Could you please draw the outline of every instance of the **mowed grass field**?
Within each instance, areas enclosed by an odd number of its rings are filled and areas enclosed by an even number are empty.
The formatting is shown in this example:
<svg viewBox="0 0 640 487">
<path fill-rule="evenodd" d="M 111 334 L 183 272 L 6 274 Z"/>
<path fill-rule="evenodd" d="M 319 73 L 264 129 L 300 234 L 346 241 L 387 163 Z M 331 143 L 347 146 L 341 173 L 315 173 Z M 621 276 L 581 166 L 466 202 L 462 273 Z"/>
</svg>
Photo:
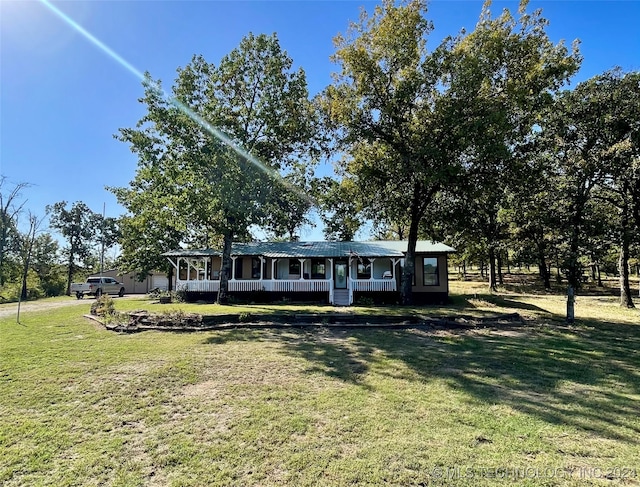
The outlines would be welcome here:
<svg viewBox="0 0 640 487">
<path fill-rule="evenodd" d="M 92 303 L 23 313 L 19 325 L 13 316 L 0 317 L 0 484 L 4 486 L 81 486 L 464 485 L 640 485 L 640 311 L 618 309 L 615 298 L 605 293 L 577 297 L 577 323 L 569 327 L 563 323 L 564 297 L 539 293 L 515 284 L 495 295 L 487 295 L 483 283 L 452 281 L 452 305 L 411 309 L 356 309 L 352 312 L 485 315 L 519 312 L 525 323 L 478 329 L 339 329 L 331 328 L 235 330 L 188 333 L 152 332 L 124 335 L 113 333 L 82 317 Z M 143 299 L 115 300 L 117 309 L 183 310 L 207 313 L 245 312 L 256 316 L 279 306 L 219 307 L 212 305 L 157 305 Z M 305 311 L 305 307 L 281 306 L 283 312 Z M 328 307 L 317 307 L 318 312 L 334 311 Z"/>
</svg>

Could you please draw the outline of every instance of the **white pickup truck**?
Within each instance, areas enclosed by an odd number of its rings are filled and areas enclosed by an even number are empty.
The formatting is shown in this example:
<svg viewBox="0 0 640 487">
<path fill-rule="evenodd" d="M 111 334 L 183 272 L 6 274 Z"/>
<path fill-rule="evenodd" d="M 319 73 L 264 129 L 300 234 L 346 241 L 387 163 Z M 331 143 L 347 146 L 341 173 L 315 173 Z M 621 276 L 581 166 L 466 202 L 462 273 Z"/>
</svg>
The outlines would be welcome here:
<svg viewBox="0 0 640 487">
<path fill-rule="evenodd" d="M 72 283 L 70 289 L 71 293 L 75 293 L 77 299 L 82 299 L 86 295 L 93 295 L 97 298 L 104 294 L 116 294 L 121 297 L 124 295 L 125 291 L 124 285 L 113 278 L 109 277 L 91 277 L 87 279 L 86 283 Z"/>
</svg>

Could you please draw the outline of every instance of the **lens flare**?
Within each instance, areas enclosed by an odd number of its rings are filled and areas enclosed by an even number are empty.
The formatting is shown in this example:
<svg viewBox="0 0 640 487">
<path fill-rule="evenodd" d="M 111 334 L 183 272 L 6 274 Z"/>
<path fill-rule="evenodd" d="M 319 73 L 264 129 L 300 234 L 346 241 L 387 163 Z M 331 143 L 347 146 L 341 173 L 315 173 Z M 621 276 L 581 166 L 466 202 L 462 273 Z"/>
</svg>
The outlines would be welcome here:
<svg viewBox="0 0 640 487">
<path fill-rule="evenodd" d="M 152 88 L 166 101 L 176 107 L 210 134 L 228 146 L 239 155 L 254 165 L 269 176 L 277 180 L 288 189 L 296 193 L 305 200 L 313 202 L 308 194 L 284 180 L 278 172 L 266 165 L 235 142 L 220 130 L 212 125 L 188 107 L 162 89 L 156 83 Z M 47 0 L 40 0 L 41 3 L 78 33 L 136 77 L 143 83 L 146 79 L 145 75 L 131 64 L 84 28 L 74 20 Z"/>
</svg>

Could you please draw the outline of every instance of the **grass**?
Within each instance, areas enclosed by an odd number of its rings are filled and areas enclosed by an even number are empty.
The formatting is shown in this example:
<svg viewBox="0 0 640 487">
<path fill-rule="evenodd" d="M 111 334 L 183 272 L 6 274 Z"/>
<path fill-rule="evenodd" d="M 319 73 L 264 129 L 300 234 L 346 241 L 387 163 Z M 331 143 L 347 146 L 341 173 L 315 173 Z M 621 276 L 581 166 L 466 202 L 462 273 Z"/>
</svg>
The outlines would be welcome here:
<svg viewBox="0 0 640 487">
<path fill-rule="evenodd" d="M 128 336 L 108 332 L 81 317 L 91 304 L 26 313 L 18 326 L 12 317 L 0 318 L 0 485 L 76 485 L 143 486 L 278 485 L 499 485 L 506 479 L 522 485 L 640 485 L 640 331 L 638 310 L 620 310 L 611 296 L 580 297 L 576 307 L 580 321 L 571 327 L 562 324 L 562 296 L 521 294 L 509 289 L 492 296 L 477 282 L 452 282 L 453 305 L 426 309 L 432 315 L 520 312 L 528 323 L 507 328 L 464 331 L 394 330 L 236 330 L 189 333 L 146 332 Z M 117 309 L 168 309 L 143 300 L 115 300 Z M 216 310 L 216 305 L 185 305 L 184 311 Z M 231 311 L 257 313 L 257 307 L 232 306 Z M 301 312 L 297 306 L 276 308 L 287 313 Z M 334 308 L 318 307 L 321 313 Z"/>
</svg>

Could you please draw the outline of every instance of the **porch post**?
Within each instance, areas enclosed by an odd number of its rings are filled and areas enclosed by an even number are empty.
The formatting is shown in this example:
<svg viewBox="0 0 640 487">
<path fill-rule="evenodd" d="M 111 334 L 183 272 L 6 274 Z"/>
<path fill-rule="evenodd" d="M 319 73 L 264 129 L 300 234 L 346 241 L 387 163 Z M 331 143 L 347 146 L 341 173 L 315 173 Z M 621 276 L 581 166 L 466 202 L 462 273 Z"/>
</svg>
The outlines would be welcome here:
<svg viewBox="0 0 640 487">
<path fill-rule="evenodd" d="M 300 280 L 302 280 L 304 275 L 304 260 L 306 259 L 299 259 L 301 258 L 297 259 L 300 261 Z"/>
<path fill-rule="evenodd" d="M 374 261 L 377 259 L 373 258 L 369 258 L 370 264 L 370 280 L 373 280 L 374 278 Z"/>
<path fill-rule="evenodd" d="M 392 274 L 394 281 L 396 278 L 396 267 L 399 261 L 399 259 L 391 259 L 392 265 Z"/>
<path fill-rule="evenodd" d="M 264 278 L 264 270 L 265 258 L 262 256 L 259 257 L 260 261 L 260 279 L 258 280 L 262 281 Z"/>
<path fill-rule="evenodd" d="M 333 280 L 333 258 L 328 258 L 330 272 L 331 274 L 331 280 Z M 325 273 L 325 277 L 328 281 L 330 279 L 327 277 L 328 273 Z"/>
<path fill-rule="evenodd" d="M 271 275 L 271 280 L 275 280 L 275 265 L 278 259 L 277 258 L 273 258 L 272 260 L 272 264 L 271 266 L 272 270 Z"/>
<path fill-rule="evenodd" d="M 231 280 L 235 280 L 235 271 L 236 267 L 235 263 L 236 263 L 237 256 L 232 256 L 232 275 Z"/>
</svg>

